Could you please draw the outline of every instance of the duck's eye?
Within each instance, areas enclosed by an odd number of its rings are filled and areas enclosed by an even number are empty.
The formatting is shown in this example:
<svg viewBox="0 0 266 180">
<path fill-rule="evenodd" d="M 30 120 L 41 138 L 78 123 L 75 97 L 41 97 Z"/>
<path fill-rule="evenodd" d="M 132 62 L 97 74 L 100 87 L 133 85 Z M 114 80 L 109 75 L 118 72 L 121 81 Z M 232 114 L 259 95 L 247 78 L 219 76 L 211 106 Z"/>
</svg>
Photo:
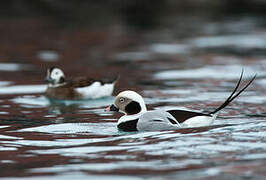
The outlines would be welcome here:
<svg viewBox="0 0 266 180">
<path fill-rule="evenodd" d="M 57 75 L 58 75 L 58 72 L 54 73 Z"/>
<path fill-rule="evenodd" d="M 119 101 L 121 103 L 122 103 L 126 100 L 124 98 L 120 98 Z"/>
</svg>

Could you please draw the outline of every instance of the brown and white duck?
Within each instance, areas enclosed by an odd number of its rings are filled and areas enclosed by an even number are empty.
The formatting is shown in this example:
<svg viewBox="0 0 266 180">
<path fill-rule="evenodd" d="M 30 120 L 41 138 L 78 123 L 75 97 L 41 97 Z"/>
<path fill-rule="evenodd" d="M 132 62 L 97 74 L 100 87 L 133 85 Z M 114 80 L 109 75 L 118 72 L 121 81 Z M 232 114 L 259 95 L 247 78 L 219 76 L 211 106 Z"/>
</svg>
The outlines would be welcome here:
<svg viewBox="0 0 266 180">
<path fill-rule="evenodd" d="M 65 76 L 62 70 L 56 67 L 52 67 L 47 70 L 47 75 L 46 80 L 48 84 L 45 94 L 48 98 L 52 99 L 69 100 L 94 99 L 109 96 L 111 96 L 113 92 L 118 79 L 118 78 L 113 79 L 115 80 L 101 80 L 89 78 L 79 78 L 72 80 L 66 80 Z"/>
</svg>

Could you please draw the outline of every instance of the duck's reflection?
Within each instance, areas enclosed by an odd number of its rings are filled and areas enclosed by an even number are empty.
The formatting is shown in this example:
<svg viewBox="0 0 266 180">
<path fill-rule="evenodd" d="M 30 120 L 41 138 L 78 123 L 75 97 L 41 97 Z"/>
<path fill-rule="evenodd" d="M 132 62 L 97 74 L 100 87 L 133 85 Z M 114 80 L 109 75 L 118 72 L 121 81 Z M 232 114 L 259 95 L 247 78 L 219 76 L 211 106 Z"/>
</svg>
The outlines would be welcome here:
<svg viewBox="0 0 266 180">
<path fill-rule="evenodd" d="M 70 114 L 77 113 L 81 106 L 84 102 L 82 103 L 66 101 L 62 100 L 58 100 L 48 99 L 48 113 L 51 114 L 61 115 L 62 114 Z"/>
</svg>

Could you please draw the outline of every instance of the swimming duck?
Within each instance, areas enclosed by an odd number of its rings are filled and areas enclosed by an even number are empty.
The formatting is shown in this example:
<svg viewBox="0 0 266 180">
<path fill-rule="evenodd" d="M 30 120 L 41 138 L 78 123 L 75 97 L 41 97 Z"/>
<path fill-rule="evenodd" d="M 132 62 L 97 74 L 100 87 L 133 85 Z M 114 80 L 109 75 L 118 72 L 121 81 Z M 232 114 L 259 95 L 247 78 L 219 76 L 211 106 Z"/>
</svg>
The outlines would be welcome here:
<svg viewBox="0 0 266 180">
<path fill-rule="evenodd" d="M 74 80 L 66 80 L 64 73 L 62 70 L 56 67 L 52 67 L 47 70 L 47 75 L 46 80 L 48 84 L 45 94 L 48 98 L 52 99 L 69 100 L 92 99 L 100 98 L 102 97 L 111 96 L 114 90 L 115 85 L 117 82 L 118 78 L 117 78 L 113 80 L 106 80 L 108 81 L 94 79 L 90 78 L 78 78 Z"/>
<path fill-rule="evenodd" d="M 106 108 L 106 111 L 112 111 L 124 113 L 125 115 L 118 120 L 117 127 L 124 131 L 147 131 L 166 130 L 170 130 L 180 128 L 191 128 L 196 127 L 207 126 L 211 125 L 216 118 L 219 112 L 224 108 L 244 91 L 254 80 L 256 76 L 254 76 L 238 93 L 237 90 L 239 87 L 243 74 L 243 70 L 235 88 L 231 94 L 220 107 L 209 113 L 204 113 L 185 110 L 180 110 L 176 109 L 166 110 L 159 109 L 157 110 L 147 111 L 145 103 L 141 95 L 133 91 L 128 90 L 120 93 L 116 96 L 114 103 L 110 106 Z"/>
</svg>

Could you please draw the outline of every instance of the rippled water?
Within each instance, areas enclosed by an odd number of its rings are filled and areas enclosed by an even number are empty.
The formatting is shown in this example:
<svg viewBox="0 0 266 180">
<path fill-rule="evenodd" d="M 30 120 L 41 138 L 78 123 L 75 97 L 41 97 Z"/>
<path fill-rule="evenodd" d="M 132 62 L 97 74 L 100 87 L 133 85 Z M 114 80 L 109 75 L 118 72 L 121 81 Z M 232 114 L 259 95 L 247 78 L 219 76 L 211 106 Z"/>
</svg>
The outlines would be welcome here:
<svg viewBox="0 0 266 180">
<path fill-rule="evenodd" d="M 266 175 L 265 169 L 266 165 L 266 55 L 266 39 L 263 27 L 258 27 L 248 21 L 247 26 L 257 30 L 238 35 L 228 32 L 227 28 L 238 25 L 231 22 L 227 23 L 206 23 L 204 31 L 210 30 L 204 35 L 186 38 L 181 42 L 176 39 L 172 39 L 167 42 L 163 41 L 163 31 L 159 32 L 158 42 L 148 41 L 146 45 L 138 44 L 126 50 L 113 50 L 108 56 L 110 60 L 104 64 L 88 63 L 86 58 L 75 65 L 69 60 L 60 65 L 66 69 L 68 75 L 91 75 L 106 74 L 106 68 L 113 74 L 122 74 L 115 94 L 122 90 L 129 89 L 137 90 L 144 96 L 149 109 L 174 107 L 197 110 L 195 111 L 211 110 L 220 105 L 231 92 L 244 67 L 246 80 L 257 73 L 258 77 L 252 86 L 223 111 L 213 125 L 209 127 L 182 129 L 174 131 L 125 133 L 117 130 L 116 125 L 119 114 L 112 114 L 104 112 L 104 108 L 113 102 L 114 96 L 95 100 L 51 102 L 42 95 L 47 85 L 41 83 L 46 71 L 44 66 L 40 67 L 33 62 L 23 63 L 15 62 L 7 63 L 3 61 L 0 66 L 0 177 L 13 177 L 13 179 L 29 179 L 33 178 L 44 179 L 97 179 L 171 179 L 264 179 Z M 46 62 L 45 67 L 53 66 L 52 62 L 59 61 L 65 58 L 54 51 L 44 49 L 35 55 L 41 61 Z M 218 35 L 211 33 L 221 26 L 225 29 L 224 34 Z M 245 26 L 245 22 L 239 26 Z"/>
</svg>

